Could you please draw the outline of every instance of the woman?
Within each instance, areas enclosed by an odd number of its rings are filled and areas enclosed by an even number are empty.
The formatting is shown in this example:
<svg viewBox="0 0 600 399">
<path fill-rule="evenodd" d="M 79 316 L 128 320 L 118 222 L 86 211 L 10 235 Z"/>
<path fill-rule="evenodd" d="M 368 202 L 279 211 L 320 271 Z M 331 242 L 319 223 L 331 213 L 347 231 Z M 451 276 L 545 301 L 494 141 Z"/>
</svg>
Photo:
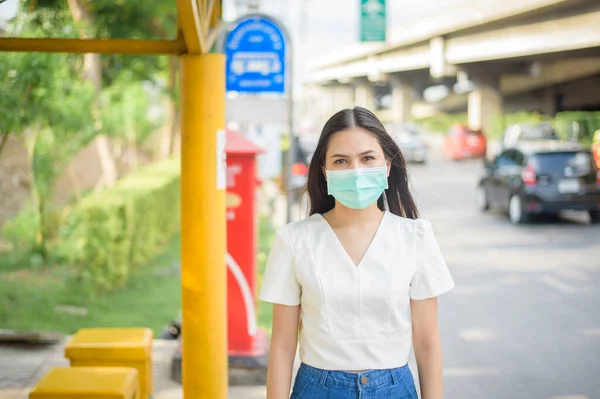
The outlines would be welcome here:
<svg viewBox="0 0 600 399">
<path fill-rule="evenodd" d="M 287 225 L 277 231 L 268 260 L 260 295 L 261 300 L 273 303 L 273 327 L 267 381 L 267 399 L 288 399 L 299 332 L 301 365 L 290 398 L 339 399 L 417 398 L 416 388 L 407 361 L 412 343 L 417 361 L 422 399 L 442 399 L 442 350 L 437 324 L 437 296 L 454 288 L 454 282 L 441 255 L 429 222 L 418 218 L 418 212 L 409 190 L 405 163 L 399 148 L 373 113 L 361 107 L 339 111 L 325 124 L 310 166 L 308 188 L 311 210 L 308 219 Z"/>
</svg>

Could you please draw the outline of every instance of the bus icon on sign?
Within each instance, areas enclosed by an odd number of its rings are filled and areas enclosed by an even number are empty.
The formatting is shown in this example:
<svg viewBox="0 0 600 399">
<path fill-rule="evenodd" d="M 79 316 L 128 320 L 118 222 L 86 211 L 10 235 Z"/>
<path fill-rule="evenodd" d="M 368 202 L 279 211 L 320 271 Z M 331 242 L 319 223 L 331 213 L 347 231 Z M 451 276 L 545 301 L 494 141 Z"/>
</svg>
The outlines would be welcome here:
<svg viewBox="0 0 600 399">
<path fill-rule="evenodd" d="M 264 76 L 281 72 L 282 66 L 278 56 L 276 53 L 265 52 L 261 53 L 239 52 L 241 53 L 235 53 L 231 65 L 231 69 L 233 73 L 239 76 L 248 73 L 259 73 Z"/>
</svg>

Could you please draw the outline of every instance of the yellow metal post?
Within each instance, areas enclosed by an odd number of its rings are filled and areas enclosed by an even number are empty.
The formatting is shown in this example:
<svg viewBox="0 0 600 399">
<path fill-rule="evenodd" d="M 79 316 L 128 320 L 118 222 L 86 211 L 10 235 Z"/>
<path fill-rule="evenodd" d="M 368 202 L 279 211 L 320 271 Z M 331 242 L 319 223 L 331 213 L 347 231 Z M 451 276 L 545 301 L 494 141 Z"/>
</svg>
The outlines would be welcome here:
<svg viewBox="0 0 600 399">
<path fill-rule="evenodd" d="M 186 45 L 183 39 L 168 41 L 129 39 L 63 39 L 29 38 L 0 37 L 0 52 L 6 51 L 17 52 L 42 52 L 65 53 L 86 53 L 109 54 L 136 54 L 140 55 L 157 54 L 183 54 L 186 50 Z"/>
<path fill-rule="evenodd" d="M 218 178 L 218 168 L 223 166 L 219 156 L 218 131 L 225 129 L 225 57 L 221 54 L 185 55 L 180 57 L 181 75 L 181 90 L 182 174 L 181 178 L 182 244 L 183 382 L 184 399 L 227 399 L 228 371 L 227 344 L 226 272 L 225 260 L 226 242 L 225 190 Z"/>
</svg>

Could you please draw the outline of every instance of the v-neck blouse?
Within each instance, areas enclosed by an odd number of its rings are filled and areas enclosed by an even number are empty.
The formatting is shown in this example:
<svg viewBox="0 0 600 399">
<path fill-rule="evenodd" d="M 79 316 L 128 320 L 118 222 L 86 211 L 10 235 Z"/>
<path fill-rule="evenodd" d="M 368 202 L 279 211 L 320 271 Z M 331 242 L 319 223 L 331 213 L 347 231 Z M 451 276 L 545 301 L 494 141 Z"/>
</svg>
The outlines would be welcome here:
<svg viewBox="0 0 600 399">
<path fill-rule="evenodd" d="M 385 212 L 379 227 L 358 266 L 354 264 L 328 223 L 321 215 L 316 214 L 302 221 L 289 224 L 277 230 L 269 255 L 259 297 L 263 301 L 291 306 L 301 305 L 300 342 L 300 360 L 311 366 L 328 370 L 386 369 L 400 367 L 407 363 L 412 343 L 412 329 L 409 300 L 419 300 L 438 296 L 452 289 L 454 282 L 437 244 L 430 222 L 422 219 L 412 220 Z"/>
</svg>

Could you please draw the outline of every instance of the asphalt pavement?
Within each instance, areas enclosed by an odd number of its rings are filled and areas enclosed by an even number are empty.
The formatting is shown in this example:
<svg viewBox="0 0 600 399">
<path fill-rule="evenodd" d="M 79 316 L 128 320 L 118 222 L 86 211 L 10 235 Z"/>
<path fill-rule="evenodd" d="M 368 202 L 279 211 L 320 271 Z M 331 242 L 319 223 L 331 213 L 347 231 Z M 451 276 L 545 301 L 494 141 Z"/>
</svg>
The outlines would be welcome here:
<svg viewBox="0 0 600 399">
<path fill-rule="evenodd" d="M 439 321 L 444 348 L 444 398 L 527 399 L 600 399 L 600 226 L 589 224 L 587 213 L 567 213 L 556 219 L 547 219 L 522 226 L 513 226 L 502 212 L 481 213 L 476 209 L 474 189 L 483 164 L 480 160 L 446 161 L 440 157 L 439 142 L 434 142 L 428 165 L 411 165 L 409 169 L 411 185 L 422 217 L 431 221 L 440 246 L 456 283 L 456 289 L 439 298 Z"/>
</svg>

